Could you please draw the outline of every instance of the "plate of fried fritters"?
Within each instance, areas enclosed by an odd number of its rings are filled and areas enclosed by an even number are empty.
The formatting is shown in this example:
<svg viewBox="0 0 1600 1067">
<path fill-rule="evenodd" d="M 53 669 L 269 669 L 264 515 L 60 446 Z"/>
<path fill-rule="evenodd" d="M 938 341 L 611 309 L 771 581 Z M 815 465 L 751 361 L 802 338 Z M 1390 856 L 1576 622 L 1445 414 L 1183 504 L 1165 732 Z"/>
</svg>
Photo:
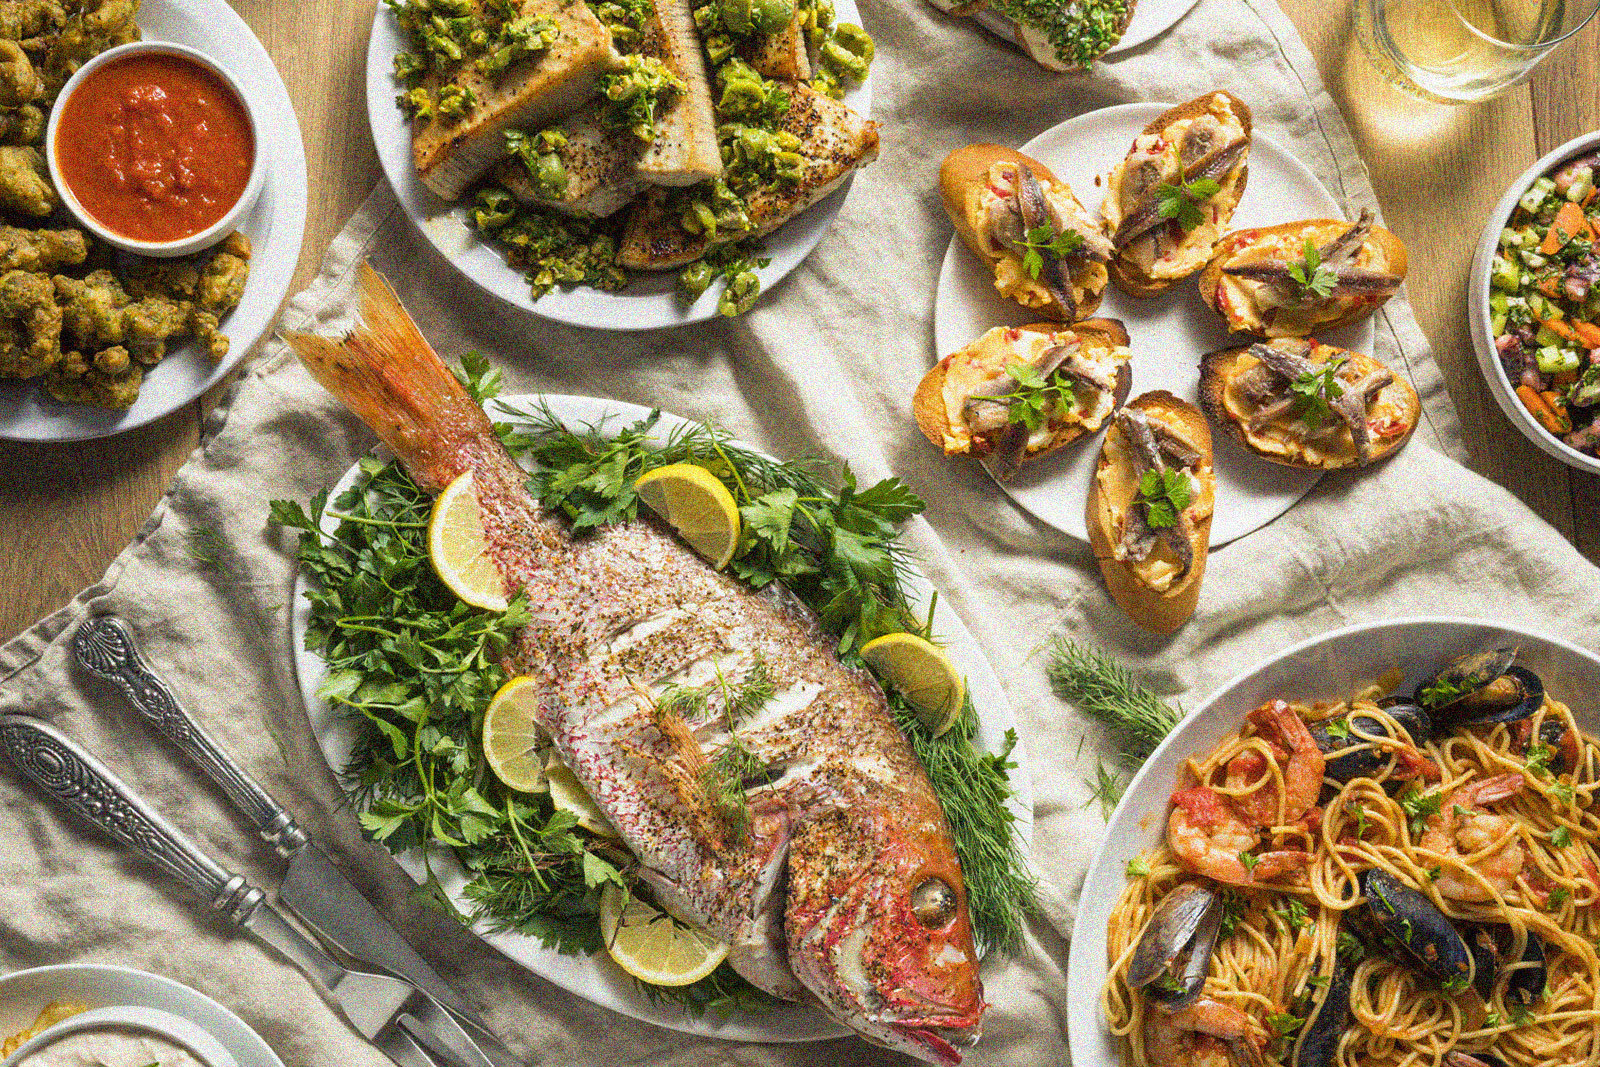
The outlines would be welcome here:
<svg viewBox="0 0 1600 1067">
<path fill-rule="evenodd" d="M 0 0 L 0 440 L 67 441 L 107 436 L 143 425 L 186 405 L 222 378 L 253 346 L 271 324 L 291 281 L 303 235 L 307 196 L 304 152 L 288 94 L 270 58 L 242 19 L 220 0 Z M 260 125 L 256 150 L 268 161 L 263 192 L 231 236 L 190 257 L 153 260 L 116 251 L 73 224 L 50 180 L 43 153 L 45 127 L 55 94 L 82 63 L 107 48 L 136 39 L 171 41 L 198 49 L 233 74 L 256 113 L 282 119 Z"/>
</svg>

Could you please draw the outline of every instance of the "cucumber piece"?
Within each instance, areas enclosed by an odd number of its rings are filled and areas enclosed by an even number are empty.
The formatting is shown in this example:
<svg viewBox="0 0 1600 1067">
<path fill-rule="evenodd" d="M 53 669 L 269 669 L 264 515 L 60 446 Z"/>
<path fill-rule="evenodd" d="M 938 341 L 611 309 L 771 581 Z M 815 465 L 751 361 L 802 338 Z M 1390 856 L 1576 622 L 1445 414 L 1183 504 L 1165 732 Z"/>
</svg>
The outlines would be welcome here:
<svg viewBox="0 0 1600 1067">
<path fill-rule="evenodd" d="M 1497 256 L 1493 263 L 1491 277 L 1491 286 L 1496 289 L 1507 291 L 1515 291 L 1519 288 L 1520 272 L 1514 263 L 1502 257 Z"/>
<path fill-rule="evenodd" d="M 1552 375 L 1577 370 L 1581 365 L 1580 356 L 1573 350 L 1559 348 L 1553 345 L 1547 345 L 1538 350 L 1536 358 L 1540 372 Z"/>
<path fill-rule="evenodd" d="M 1519 254 L 1524 263 L 1531 268 L 1538 269 L 1544 267 L 1548 261 L 1546 257 L 1536 252 L 1527 250 L 1522 250 Z"/>
<path fill-rule="evenodd" d="M 1491 329 L 1492 335 L 1498 338 L 1506 333 L 1507 317 L 1503 312 L 1496 312 L 1491 317 Z"/>
<path fill-rule="evenodd" d="M 1542 326 L 1537 330 L 1535 337 L 1535 343 L 1541 347 L 1554 348 L 1559 347 L 1563 338 L 1546 327 Z"/>
<path fill-rule="evenodd" d="M 1503 315 L 1507 312 L 1510 305 L 1510 297 L 1503 293 L 1495 293 L 1490 295 L 1489 304 L 1492 311 L 1497 314 Z"/>
</svg>

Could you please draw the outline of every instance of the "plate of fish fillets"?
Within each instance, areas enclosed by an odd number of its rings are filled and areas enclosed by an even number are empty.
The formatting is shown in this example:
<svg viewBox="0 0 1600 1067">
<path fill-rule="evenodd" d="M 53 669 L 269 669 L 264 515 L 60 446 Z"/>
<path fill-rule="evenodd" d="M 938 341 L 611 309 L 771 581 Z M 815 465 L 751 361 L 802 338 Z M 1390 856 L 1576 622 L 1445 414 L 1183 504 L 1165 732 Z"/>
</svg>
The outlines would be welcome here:
<svg viewBox="0 0 1600 1067">
<path fill-rule="evenodd" d="M 1122 321 L 1129 336 L 1132 396 L 1163 389 L 1192 402 L 1198 397 L 1201 355 L 1242 341 L 1228 334 L 1221 318 L 1205 305 L 1191 276 L 1152 297 L 1131 297 L 1114 284 L 1106 287 L 1096 316 Z M 1121 161 L 1145 126 L 1167 109 L 1165 104 L 1140 103 L 1109 107 L 1070 119 L 1022 145 L 1021 152 L 1043 163 L 1070 186 L 1092 218 L 1099 218 L 1108 172 Z M 1315 485 L 1320 473 L 1269 463 L 1218 433 L 1215 456 L 1215 509 L 1209 544 L 1214 548 L 1253 531 L 1283 514 Z M 1345 209 L 1313 172 L 1276 141 L 1256 129 L 1251 136 L 1247 183 L 1227 229 L 1240 230 L 1318 217 L 1345 218 Z M 939 358 L 957 351 L 993 326 L 1023 325 L 1041 317 L 998 295 L 990 271 L 955 236 L 941 266 L 935 309 L 935 341 Z M 1088 540 L 1085 506 L 1101 449 L 1099 436 L 1093 435 L 1024 469 L 1000 487 L 1019 505 L 1038 519 L 1079 540 Z M 1372 352 L 1375 333 L 1371 318 L 1317 334 L 1320 341 L 1361 352 Z"/>
<path fill-rule="evenodd" d="M 791 968 L 784 948 L 737 969 L 763 989 L 791 987 L 806 1000 L 758 1014 L 698 1015 L 650 997 L 602 951 L 591 956 L 563 954 L 534 938 L 478 922 L 473 928 L 487 943 L 535 973 L 592 1002 L 672 1030 L 742 1041 L 783 1042 L 820 1040 L 852 1033 L 934 1062 L 953 1063 L 954 1048 L 976 1035 L 978 958 L 971 941 L 927 943 L 935 981 L 915 988 L 951 988 L 964 997 L 968 1016 L 923 1008 L 914 1023 L 863 1019 L 836 993 L 837 983 L 869 982 L 861 965 L 877 932 L 860 918 L 875 908 L 860 892 L 893 902 L 877 876 L 893 855 L 918 855 L 916 872 L 895 884 L 913 898 L 909 881 L 926 890 L 932 869 L 959 880 L 949 842 L 927 805 L 938 803 L 919 764 L 908 771 L 894 754 L 899 735 L 887 717 L 852 705 L 844 689 L 863 686 L 862 672 L 844 669 L 806 611 L 784 593 L 757 594 L 709 567 L 655 522 L 618 523 L 575 542 L 558 526 L 563 555 L 556 565 L 533 569 L 528 580 L 534 620 L 522 638 L 525 648 L 548 648 L 552 637 L 533 633 L 543 625 L 569 643 L 574 619 L 599 619 L 600 651 L 559 673 L 579 678 L 580 691 L 557 693 L 548 706 L 567 709 L 548 722 L 557 752 L 627 842 L 655 894 L 685 918 L 725 931 L 733 908 L 746 945 L 768 938 L 783 946 L 783 898 L 807 884 L 804 854 L 815 855 L 821 826 L 842 819 L 854 845 L 885 831 L 893 839 L 886 852 L 866 852 L 852 870 L 870 871 L 825 906 L 827 958 Z M 784 775 L 750 794 L 771 788 L 793 825 L 791 838 L 755 866 L 766 875 L 720 876 L 724 888 L 708 896 L 689 880 L 681 850 L 691 850 L 695 872 L 722 861 L 694 852 L 683 827 L 666 824 L 628 765 L 643 744 L 659 743 L 654 725 L 619 719 L 616 704 L 595 710 L 594 672 L 631 651 L 660 666 L 662 659 L 626 643 L 634 638 L 673 640 L 674 620 L 687 616 L 723 651 L 755 641 L 756 655 L 793 680 L 749 728 L 791 747 Z M 990 753 L 1004 751 L 1015 720 L 997 679 L 969 631 L 919 573 L 905 583 L 912 601 L 933 605 L 932 628 L 967 681 L 979 722 L 974 744 Z M 312 726 L 331 768 L 346 767 L 354 741 L 354 723 L 317 696 L 327 670 L 320 656 L 303 650 L 310 615 L 303 580 L 296 587 L 293 627 L 298 677 Z M 650 414 L 644 407 L 589 397 L 541 396 L 489 401 L 492 417 L 540 408 L 569 428 L 595 427 L 610 437 Z M 1012 750 L 1013 826 L 1024 856 L 1031 833 L 1033 796 L 1021 747 Z M 468 876 L 443 849 L 429 852 L 432 871 L 459 909 L 471 910 L 462 892 Z M 350 397 L 337 368 L 313 371 L 359 413 L 372 417 L 385 409 Z M 651 434 L 661 442 L 694 424 L 664 413 Z M 495 444 L 507 483 L 525 495 L 521 473 Z M 426 872 L 420 852 L 399 855 L 400 866 L 420 881 Z M 664 677 L 677 677 L 711 652 L 702 650 L 687 666 L 677 652 Z M 360 475 L 354 466 L 330 492 L 337 499 Z M 526 500 L 528 521 L 560 524 Z M 839 781 L 847 782 L 846 797 L 815 801 Z M 593 591 L 565 607 L 548 607 L 580 589 Z M 872 830 L 850 827 L 870 807 Z M 840 921 L 855 923 L 855 935 L 838 936 Z M 622 632 L 603 621 L 615 615 L 628 621 Z M 479 486 L 494 475 L 472 467 Z M 741 878 L 767 888 L 735 889 Z"/>
<path fill-rule="evenodd" d="M 871 76 L 845 81 L 837 100 L 823 90 L 821 51 L 799 24 L 820 5 L 776 2 L 792 14 L 782 32 L 742 38 L 732 58 L 713 57 L 689 0 L 659 0 L 644 18 L 642 39 L 631 44 L 628 28 L 609 33 L 587 6 L 551 0 L 524 0 L 522 8 L 552 15 L 564 36 L 533 67 L 526 101 L 518 97 L 519 128 L 559 132 L 565 142 L 547 156 L 562 160 L 561 192 L 529 182 L 531 171 L 499 148 L 486 165 L 471 162 L 472 179 L 462 182 L 452 159 L 432 165 L 428 140 L 437 122 L 416 124 L 396 101 L 408 91 L 396 75 L 396 60 L 414 48 L 393 5 L 378 5 L 367 54 L 366 89 L 368 116 L 381 166 L 403 210 L 437 251 L 468 280 L 513 306 L 555 321 L 605 330 L 646 330 L 717 318 L 724 282 L 715 280 L 692 300 L 679 287 L 681 270 L 731 249 L 722 243 L 735 233 L 756 240 L 746 279 L 766 294 L 812 252 L 841 210 L 855 171 L 878 157 L 879 125 L 871 120 Z M 801 162 L 794 174 L 745 194 L 745 211 L 754 229 L 729 229 L 721 183 L 738 146 L 719 148 L 719 137 L 754 119 L 727 108 L 726 66 L 744 61 L 791 101 L 783 117 L 763 122 L 779 136 L 792 135 Z M 597 79 L 594 72 L 640 56 L 661 59 L 686 88 L 661 111 L 647 147 L 605 118 L 605 101 L 571 88 Z M 578 241 L 520 215 L 502 232 L 475 226 L 480 192 L 506 190 L 530 213 L 544 211 L 561 226 L 574 217 Z M 584 282 L 529 285 L 555 261 L 555 277 L 577 277 L 593 262 L 580 249 L 593 233 L 610 242 L 602 257 L 627 280 L 615 292 Z M 706 240 L 686 234 L 674 220 L 691 193 L 718 210 L 708 258 Z M 515 265 L 507 260 L 507 242 L 485 238 L 519 229 L 537 234 Z M 861 26 L 855 0 L 835 0 L 835 26 Z M 501 81 L 514 85 L 521 76 L 514 67 Z M 470 114 L 461 124 L 472 129 L 478 120 Z"/>
</svg>

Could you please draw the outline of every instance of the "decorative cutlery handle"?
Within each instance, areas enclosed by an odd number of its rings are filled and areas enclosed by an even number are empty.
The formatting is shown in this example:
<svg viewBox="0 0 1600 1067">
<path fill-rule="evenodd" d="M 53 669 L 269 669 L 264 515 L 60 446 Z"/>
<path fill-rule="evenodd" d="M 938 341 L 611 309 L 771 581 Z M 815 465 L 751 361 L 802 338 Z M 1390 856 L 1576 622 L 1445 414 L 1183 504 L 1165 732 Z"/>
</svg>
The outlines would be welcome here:
<svg viewBox="0 0 1600 1067">
<path fill-rule="evenodd" d="M 220 866 L 178 829 L 136 795 L 106 767 L 54 727 L 32 716 L 10 714 L 0 716 L 0 749 L 27 776 L 52 797 L 109 836 L 160 866 L 238 924 L 246 921 L 260 904 L 264 894 L 244 879 Z"/>
<path fill-rule="evenodd" d="M 254 824 L 259 834 L 283 855 L 290 855 L 304 846 L 309 839 L 290 814 L 181 707 L 169 685 L 151 669 L 140 654 L 126 625 L 113 615 L 87 618 L 74 633 L 71 646 L 79 663 L 92 674 L 117 686 L 138 712 L 207 774 Z"/>
</svg>

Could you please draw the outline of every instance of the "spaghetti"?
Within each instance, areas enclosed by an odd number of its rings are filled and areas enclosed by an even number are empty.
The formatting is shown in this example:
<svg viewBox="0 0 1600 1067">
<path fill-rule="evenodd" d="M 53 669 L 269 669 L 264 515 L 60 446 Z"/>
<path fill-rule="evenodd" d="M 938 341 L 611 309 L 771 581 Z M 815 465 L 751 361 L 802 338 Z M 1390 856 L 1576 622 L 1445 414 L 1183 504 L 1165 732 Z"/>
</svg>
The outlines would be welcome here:
<svg viewBox="0 0 1600 1067">
<path fill-rule="evenodd" d="M 1165 844 L 1129 864 L 1129 879 L 1108 923 L 1109 978 L 1101 996 L 1110 1031 L 1123 1040 L 1126 1067 L 1186 1067 L 1191 1063 L 1252 1063 L 1260 1059 L 1300 1067 L 1438 1067 L 1600 1065 L 1600 869 L 1600 815 L 1593 802 L 1600 783 L 1600 748 L 1530 672 L 1509 666 L 1514 653 L 1502 649 L 1506 673 L 1469 656 L 1445 666 L 1412 704 L 1380 699 L 1397 678 L 1336 704 L 1292 705 L 1276 700 L 1249 714 L 1242 729 L 1181 770 Z M 1217 910 L 1214 946 L 1176 920 L 1179 886 L 1200 886 Z M 1142 942 L 1170 964 L 1158 977 L 1129 982 L 1129 964 Z M 1376 881 L 1397 887 L 1382 900 L 1366 892 Z M 1183 951 L 1198 954 L 1186 976 Z"/>
</svg>

